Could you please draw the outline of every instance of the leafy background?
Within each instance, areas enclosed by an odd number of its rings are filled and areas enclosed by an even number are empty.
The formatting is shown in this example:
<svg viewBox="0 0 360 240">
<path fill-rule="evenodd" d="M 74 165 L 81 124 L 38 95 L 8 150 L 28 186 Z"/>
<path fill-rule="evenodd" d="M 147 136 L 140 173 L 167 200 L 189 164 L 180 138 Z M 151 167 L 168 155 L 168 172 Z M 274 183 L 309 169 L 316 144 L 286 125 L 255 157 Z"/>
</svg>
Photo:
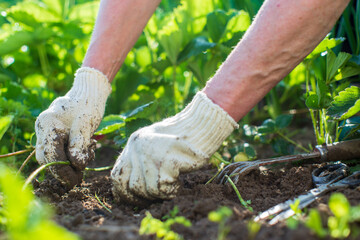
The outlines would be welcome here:
<svg viewBox="0 0 360 240">
<path fill-rule="evenodd" d="M 127 57 L 113 84 L 113 91 L 108 101 L 105 117 L 97 133 L 99 139 L 106 135 L 108 139 L 113 140 L 118 148 L 124 145 L 128 136 L 138 128 L 172 115 L 181 110 L 192 98 L 197 91 L 202 88 L 246 31 L 263 1 L 217 0 L 181 1 L 163 1 L 150 20 L 143 33 Z M 66 93 L 72 85 L 74 71 L 80 66 L 88 45 L 90 36 L 96 17 L 99 2 L 84 0 L 32 0 L 24 1 L 12 0 L 0 3 L 0 113 L 0 153 L 2 154 L 28 148 L 33 144 L 34 121 L 40 112 L 46 109 L 55 98 Z M 245 152 L 248 158 L 253 158 L 257 155 L 250 145 L 256 143 L 270 143 L 277 154 L 285 154 L 297 151 L 304 151 L 304 147 L 291 142 L 293 134 L 285 134 L 294 117 L 290 112 L 307 111 L 306 119 L 312 122 L 317 143 L 331 142 L 358 136 L 360 119 L 356 115 L 359 110 L 359 32 L 359 1 L 352 1 L 328 37 L 293 71 L 264 98 L 241 122 L 242 128 L 231 137 L 227 147 L 232 157 L 239 152 Z M 19 165 L 14 156 L 6 160 L 13 165 Z"/>
</svg>

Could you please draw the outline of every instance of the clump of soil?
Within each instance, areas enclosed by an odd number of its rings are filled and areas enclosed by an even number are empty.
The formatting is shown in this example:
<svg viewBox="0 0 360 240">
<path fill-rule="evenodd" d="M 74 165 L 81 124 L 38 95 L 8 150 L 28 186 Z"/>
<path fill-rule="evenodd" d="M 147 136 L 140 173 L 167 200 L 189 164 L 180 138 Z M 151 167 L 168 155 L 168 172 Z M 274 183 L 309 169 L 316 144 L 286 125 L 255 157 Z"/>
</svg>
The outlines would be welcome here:
<svg viewBox="0 0 360 240">
<path fill-rule="evenodd" d="M 50 176 L 42 182 L 35 184 L 35 192 L 37 196 L 47 199 L 56 210 L 55 221 L 79 235 L 84 239 L 155 239 L 155 236 L 139 236 L 138 232 L 141 221 L 147 210 L 151 213 L 153 217 L 161 219 L 177 206 L 179 210 L 179 215 L 184 216 L 192 222 L 192 226 L 188 228 L 181 225 L 174 225 L 173 230 L 179 233 L 186 239 L 195 239 L 199 240 L 217 239 L 217 224 L 208 220 L 208 213 L 222 206 L 229 206 L 233 211 L 233 215 L 227 225 L 232 228 L 226 239 L 249 239 L 247 227 L 247 222 L 259 213 L 279 203 L 297 196 L 314 187 L 311 179 L 312 165 L 302 166 L 282 166 L 277 168 L 254 171 L 241 178 L 237 186 L 244 200 L 251 200 L 251 206 L 254 212 L 245 209 L 240 203 L 234 191 L 229 184 L 223 185 L 212 183 L 204 185 L 215 173 L 215 169 L 208 168 L 181 176 L 182 187 L 177 197 L 167 201 L 155 202 L 143 209 L 125 204 L 119 204 L 115 202 L 111 192 L 111 182 L 109 176 L 110 171 L 100 172 L 87 172 L 81 185 L 70 190 L 66 189 L 56 180 Z M 287 228 L 285 223 L 281 223 L 274 226 L 263 225 L 254 239 L 316 239 L 315 235 L 301 225 L 294 231 Z M 353 205 L 359 204 L 360 192 L 355 189 L 347 189 L 342 191 Z M 318 207 L 322 211 L 328 211 L 323 203 L 327 203 L 330 193 L 314 202 L 310 207 Z M 110 150 L 100 153 L 97 159 L 110 159 L 109 162 L 113 162 L 114 157 L 117 153 Z M 110 212 L 97 200 L 96 195 L 103 204 L 112 211 Z M 107 163 L 102 161 L 102 165 Z"/>
</svg>

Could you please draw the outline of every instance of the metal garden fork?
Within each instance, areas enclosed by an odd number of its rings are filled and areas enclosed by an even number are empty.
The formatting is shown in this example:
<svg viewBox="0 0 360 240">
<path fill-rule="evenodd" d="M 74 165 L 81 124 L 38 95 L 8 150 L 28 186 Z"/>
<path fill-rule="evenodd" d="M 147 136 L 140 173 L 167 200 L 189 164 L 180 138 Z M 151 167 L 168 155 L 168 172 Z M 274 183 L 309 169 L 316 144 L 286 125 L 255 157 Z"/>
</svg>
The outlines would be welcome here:
<svg viewBox="0 0 360 240">
<path fill-rule="evenodd" d="M 240 177 L 245 175 L 251 171 L 263 166 L 269 165 L 277 163 L 285 163 L 297 161 L 301 160 L 305 160 L 310 163 L 335 162 L 341 160 L 349 160 L 357 158 L 360 158 L 360 139 L 354 140 L 339 142 L 329 145 L 318 145 L 312 153 L 293 155 L 286 156 L 275 158 L 265 159 L 252 161 L 240 162 L 232 163 L 228 165 L 219 173 L 215 179 L 216 182 L 221 183 L 226 183 L 228 175 L 236 185 Z"/>
<path fill-rule="evenodd" d="M 353 187 L 360 185 L 360 171 L 354 172 L 351 176 L 345 177 L 348 173 L 349 168 L 344 164 L 339 163 L 335 164 L 331 164 L 314 170 L 312 174 L 313 180 L 317 187 L 311 190 L 306 194 L 300 196 L 292 200 L 287 201 L 279 204 L 258 215 L 254 220 L 256 222 L 265 220 L 278 213 L 268 224 L 273 225 L 296 214 L 291 207 L 291 205 L 296 203 L 296 201 L 299 201 L 298 209 L 302 209 L 308 206 L 322 195 L 329 191 L 342 188 Z"/>
</svg>

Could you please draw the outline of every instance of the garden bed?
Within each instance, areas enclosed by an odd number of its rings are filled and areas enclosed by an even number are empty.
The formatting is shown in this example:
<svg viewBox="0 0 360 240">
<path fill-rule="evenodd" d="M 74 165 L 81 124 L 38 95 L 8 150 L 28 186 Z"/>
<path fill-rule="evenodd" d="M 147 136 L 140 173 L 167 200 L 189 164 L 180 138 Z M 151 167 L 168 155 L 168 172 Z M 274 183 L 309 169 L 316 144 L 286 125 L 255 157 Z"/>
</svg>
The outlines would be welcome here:
<svg viewBox="0 0 360 240">
<path fill-rule="evenodd" d="M 251 200 L 251 206 L 254 212 L 245 209 L 240 203 L 234 191 L 230 185 L 220 185 L 215 183 L 205 184 L 217 171 L 209 167 L 202 170 L 181 176 L 182 187 L 177 197 L 168 201 L 155 202 L 145 208 L 115 203 L 111 190 L 111 182 L 109 176 L 110 171 L 100 172 L 88 172 L 81 186 L 68 190 L 64 189 L 58 181 L 49 176 L 43 182 L 35 184 L 35 191 L 36 195 L 47 198 L 56 210 L 55 221 L 86 239 L 124 239 L 155 239 L 155 236 L 139 236 L 139 228 L 146 211 L 150 212 L 154 218 L 161 219 L 177 206 L 179 210 L 178 215 L 186 217 L 192 222 L 192 227 L 185 227 L 179 224 L 173 225 L 172 229 L 187 239 L 217 239 L 218 224 L 210 221 L 208 217 L 209 212 L 216 210 L 221 206 L 228 206 L 233 212 L 232 217 L 226 223 L 231 229 L 226 239 L 250 239 L 246 223 L 259 213 L 281 202 L 299 195 L 314 187 L 310 176 L 315 165 L 308 165 L 300 166 L 288 165 L 270 169 L 265 169 L 254 171 L 242 178 L 237 185 L 242 197 L 246 200 Z M 317 239 L 313 233 L 301 224 L 295 229 L 290 230 L 284 222 L 274 226 L 263 225 L 256 235 L 255 239 Z M 324 215 L 329 215 L 327 204 L 330 193 L 314 202 L 310 207 L 316 207 Z M 342 191 L 353 206 L 360 203 L 360 192 L 356 189 Z M 117 153 L 109 149 L 100 153 L 96 160 L 103 165 L 106 159 L 113 161 Z M 96 195 L 107 208 L 111 209 L 111 213 L 97 200 Z"/>
</svg>

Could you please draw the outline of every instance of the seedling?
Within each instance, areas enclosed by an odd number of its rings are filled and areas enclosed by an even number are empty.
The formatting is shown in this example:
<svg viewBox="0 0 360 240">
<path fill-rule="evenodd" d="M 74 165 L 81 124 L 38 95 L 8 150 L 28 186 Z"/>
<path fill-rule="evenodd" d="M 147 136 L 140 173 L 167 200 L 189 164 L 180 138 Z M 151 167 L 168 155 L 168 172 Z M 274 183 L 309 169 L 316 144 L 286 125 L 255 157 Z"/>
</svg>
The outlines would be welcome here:
<svg viewBox="0 0 360 240">
<path fill-rule="evenodd" d="M 356 223 L 360 221 L 360 205 L 352 207 L 344 195 L 340 193 L 335 193 L 331 195 L 328 206 L 333 214 L 333 216 L 329 216 L 327 220 L 327 229 L 322 224 L 320 213 L 315 209 L 311 209 L 308 217 L 305 223 L 307 227 L 317 234 L 321 239 L 327 236 L 331 236 L 333 238 L 343 239 L 348 237 L 352 234 L 353 237 L 358 234 Z"/>
<path fill-rule="evenodd" d="M 250 200 L 246 201 L 241 197 L 241 195 L 236 186 L 229 176 L 227 175 L 224 176 L 228 179 L 227 180 L 230 184 L 234 190 L 241 204 L 247 209 L 252 212 L 253 212 L 253 208 L 249 205 L 251 202 Z"/>
<path fill-rule="evenodd" d="M 220 240 L 225 240 L 228 233 L 229 233 L 231 229 L 228 225 L 227 227 L 226 224 L 229 219 L 232 215 L 233 214 L 231 209 L 225 206 L 219 208 L 215 211 L 213 211 L 208 214 L 208 218 L 210 221 L 218 223 L 218 235 L 217 239 Z"/>
<path fill-rule="evenodd" d="M 139 231 L 139 234 L 142 235 L 154 234 L 156 235 L 156 239 L 173 240 L 179 240 L 183 239 L 183 237 L 175 232 L 171 230 L 171 226 L 176 223 L 182 225 L 186 227 L 190 227 L 191 226 L 191 222 L 189 220 L 182 216 L 170 216 L 175 214 L 176 211 L 175 208 L 165 221 L 162 221 L 153 217 L 149 212 L 145 212 L 146 216 L 142 219 Z"/>
</svg>

